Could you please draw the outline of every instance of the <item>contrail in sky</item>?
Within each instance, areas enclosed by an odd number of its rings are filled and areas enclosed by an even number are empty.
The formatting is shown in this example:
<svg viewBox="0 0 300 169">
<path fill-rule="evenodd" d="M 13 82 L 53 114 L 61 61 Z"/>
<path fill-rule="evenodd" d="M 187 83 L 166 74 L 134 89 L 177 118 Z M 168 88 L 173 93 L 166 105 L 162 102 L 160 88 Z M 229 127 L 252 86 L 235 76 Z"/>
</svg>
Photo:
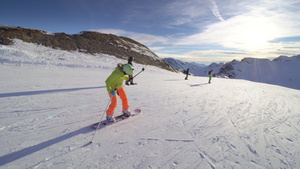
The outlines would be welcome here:
<svg viewBox="0 0 300 169">
<path fill-rule="evenodd" d="M 212 4 L 211 3 L 211 8 L 213 15 L 219 19 L 219 20 L 224 21 L 224 20 L 220 13 L 219 12 L 218 6 L 217 6 L 215 1 L 214 0 L 210 0 L 210 1 Z"/>
</svg>

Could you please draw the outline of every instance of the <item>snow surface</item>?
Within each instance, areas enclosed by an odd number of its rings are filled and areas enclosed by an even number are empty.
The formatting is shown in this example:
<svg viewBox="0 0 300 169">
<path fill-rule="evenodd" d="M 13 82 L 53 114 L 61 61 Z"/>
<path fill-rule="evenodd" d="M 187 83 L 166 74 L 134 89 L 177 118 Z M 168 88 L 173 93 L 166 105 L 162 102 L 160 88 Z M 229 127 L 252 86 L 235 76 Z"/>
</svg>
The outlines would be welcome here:
<svg viewBox="0 0 300 169">
<path fill-rule="evenodd" d="M 95 131 L 91 126 L 92 123 L 99 121 L 108 103 L 109 99 L 104 82 L 119 62 L 127 62 L 111 56 L 103 55 L 94 56 L 75 52 L 68 52 L 17 41 L 14 46 L 0 46 L 0 138 L 0 168 L 18 169 L 23 168 L 136 168 L 195 168 L 208 169 L 231 168 L 243 169 L 252 168 L 267 169 L 282 168 L 300 168 L 300 146 L 299 142 L 300 120 L 300 90 L 242 80 L 212 78 L 212 84 L 207 83 L 208 77 L 191 77 L 187 80 L 183 80 L 185 76 L 181 74 L 173 73 L 154 67 L 134 64 L 136 74 L 144 67 L 144 71 L 133 80 L 139 85 L 133 86 L 124 86 L 128 96 L 131 109 L 140 108 L 144 111 L 141 114 L 97 131 L 92 144 L 89 144 Z M 119 114 L 122 108 L 120 101 L 115 114 Z"/>
</svg>

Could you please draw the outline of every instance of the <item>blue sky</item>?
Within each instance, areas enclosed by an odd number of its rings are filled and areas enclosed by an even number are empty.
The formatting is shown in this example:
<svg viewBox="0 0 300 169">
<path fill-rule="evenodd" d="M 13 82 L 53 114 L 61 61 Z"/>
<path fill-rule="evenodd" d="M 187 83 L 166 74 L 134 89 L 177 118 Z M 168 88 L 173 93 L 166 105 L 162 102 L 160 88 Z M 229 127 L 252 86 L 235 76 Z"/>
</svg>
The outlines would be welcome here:
<svg viewBox="0 0 300 169">
<path fill-rule="evenodd" d="M 126 36 L 146 45 L 160 57 L 171 57 L 186 61 L 193 61 L 208 64 L 212 62 L 226 62 L 235 59 L 239 60 L 245 57 L 268 58 L 273 58 L 282 55 L 292 56 L 300 53 L 300 0 L 183 0 L 65 0 L 1 0 L 0 13 L 0 24 L 5 25 L 39 29 L 55 33 L 60 32 L 64 32 L 68 34 L 76 34 L 80 32 L 89 30 L 115 34 L 119 36 Z"/>
</svg>

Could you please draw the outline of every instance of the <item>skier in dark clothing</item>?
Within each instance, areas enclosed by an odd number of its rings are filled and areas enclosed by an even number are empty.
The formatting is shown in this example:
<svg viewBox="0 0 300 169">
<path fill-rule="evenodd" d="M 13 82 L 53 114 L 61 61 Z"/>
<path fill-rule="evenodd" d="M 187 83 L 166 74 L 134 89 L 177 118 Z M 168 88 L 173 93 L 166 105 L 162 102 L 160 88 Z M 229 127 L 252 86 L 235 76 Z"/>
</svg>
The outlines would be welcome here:
<svg viewBox="0 0 300 169">
<path fill-rule="evenodd" d="M 128 64 L 132 65 L 133 67 L 132 62 L 134 58 L 131 56 L 130 58 L 129 56 L 128 63 Z"/>
<path fill-rule="evenodd" d="M 130 58 L 129 56 L 128 63 L 129 64 L 132 66 L 133 66 L 132 62 L 134 58 L 131 56 Z M 130 83 L 130 84 L 129 83 L 129 81 L 126 81 L 125 84 L 128 85 L 130 85 L 131 83 L 131 85 L 135 85 L 135 82 L 134 84 L 132 79 Z M 129 77 L 131 80 L 133 77 L 133 75 L 129 75 Z"/>
<path fill-rule="evenodd" d="M 189 70 L 189 68 L 185 71 L 186 75 L 185 80 L 188 80 Z"/>
</svg>

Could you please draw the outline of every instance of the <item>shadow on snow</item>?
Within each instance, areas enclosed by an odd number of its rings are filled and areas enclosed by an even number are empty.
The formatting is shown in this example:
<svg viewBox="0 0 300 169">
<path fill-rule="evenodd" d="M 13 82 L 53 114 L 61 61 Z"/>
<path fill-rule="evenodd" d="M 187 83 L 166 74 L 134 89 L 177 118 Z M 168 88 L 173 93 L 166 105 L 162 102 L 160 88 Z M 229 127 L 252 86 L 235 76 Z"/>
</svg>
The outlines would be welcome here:
<svg viewBox="0 0 300 169">
<path fill-rule="evenodd" d="M 55 144 L 60 142 L 71 138 L 75 136 L 81 134 L 85 134 L 94 131 L 96 131 L 91 128 L 91 126 L 87 126 L 80 129 L 53 139 L 49 140 L 33 146 L 8 154 L 0 157 L 0 166 L 10 163 L 14 161 L 22 158 L 29 155 L 39 151 L 48 147 Z M 81 147 L 83 147 L 87 145 L 87 144 L 83 146 Z"/>
<path fill-rule="evenodd" d="M 190 84 L 190 87 L 195 87 L 199 86 L 208 85 L 210 83 L 204 83 L 202 84 L 193 84 L 195 85 Z"/>
<path fill-rule="evenodd" d="M 0 92 L 0 98 L 9 97 L 24 96 L 35 95 L 51 93 L 68 92 L 83 90 L 94 89 L 101 88 L 105 88 L 105 86 L 102 86 L 98 87 L 92 87 L 78 88 L 62 89 L 48 90 L 32 91 L 21 92 L 9 93 L 3 93 L 1 94 Z"/>
</svg>

